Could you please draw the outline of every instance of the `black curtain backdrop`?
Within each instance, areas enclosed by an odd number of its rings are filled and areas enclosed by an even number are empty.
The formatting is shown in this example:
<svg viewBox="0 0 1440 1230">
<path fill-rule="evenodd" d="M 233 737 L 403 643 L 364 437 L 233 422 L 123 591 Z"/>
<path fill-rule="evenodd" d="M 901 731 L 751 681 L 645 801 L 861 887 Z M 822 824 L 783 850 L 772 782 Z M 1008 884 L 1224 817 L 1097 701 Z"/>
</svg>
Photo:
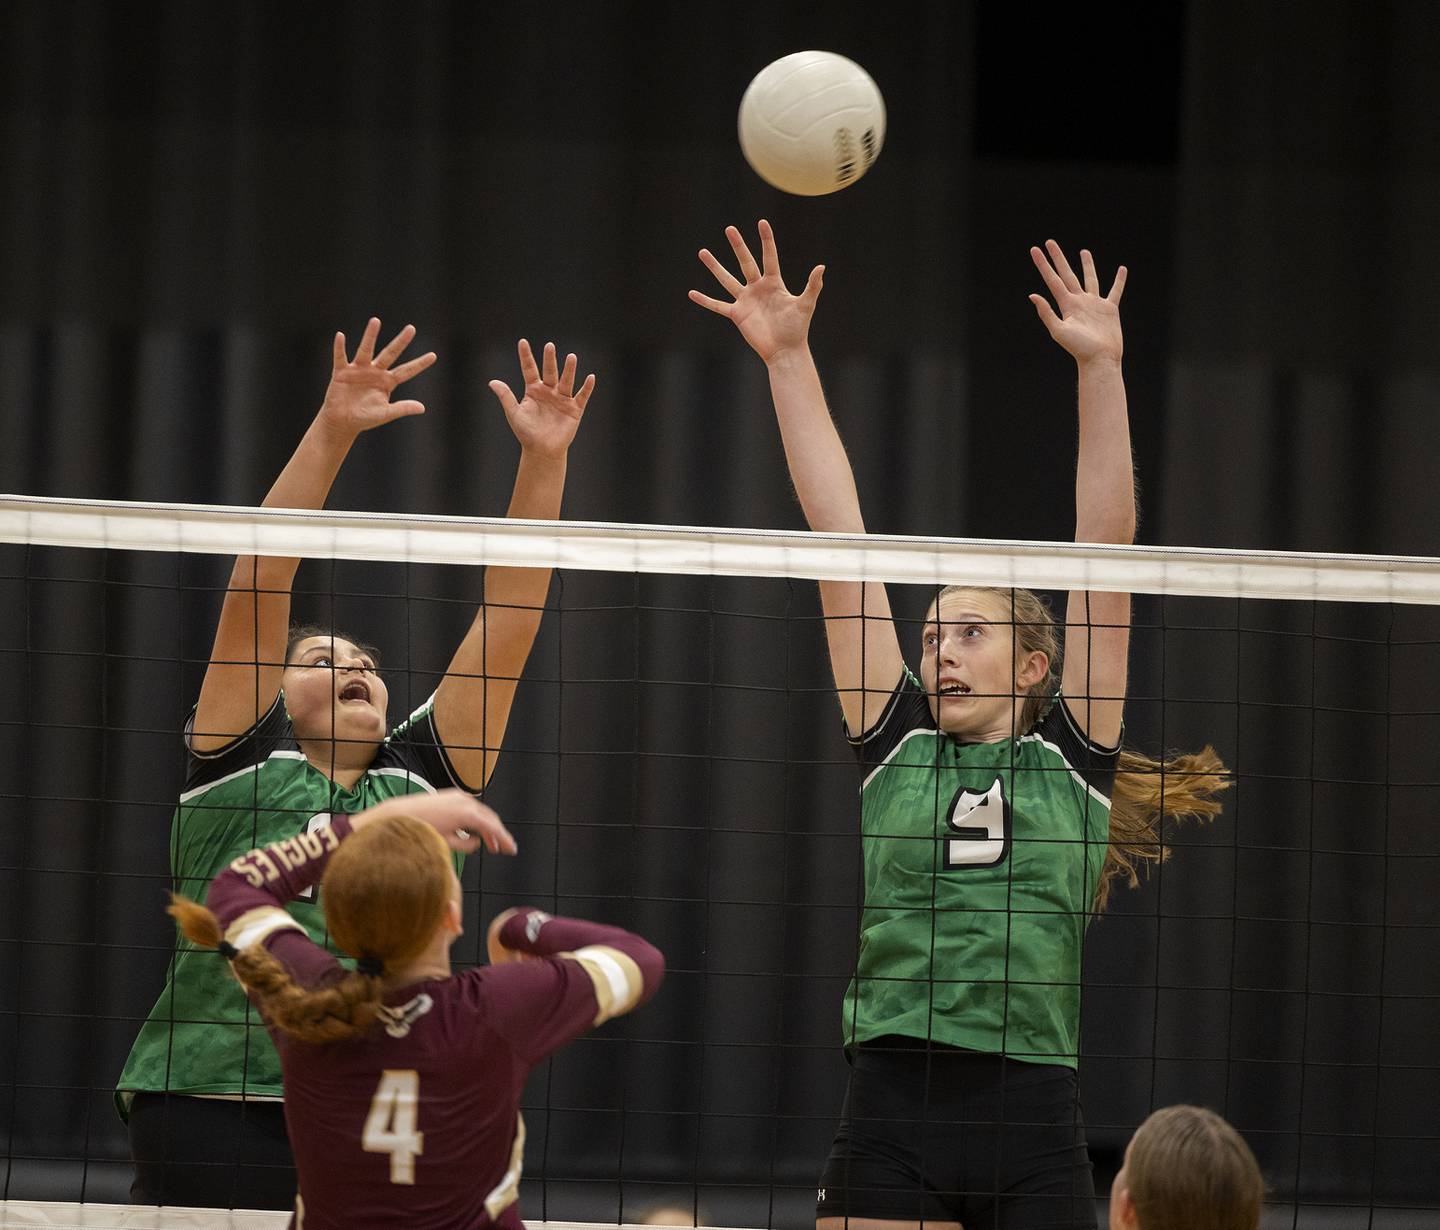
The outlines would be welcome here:
<svg viewBox="0 0 1440 1230">
<path fill-rule="evenodd" d="M 1306 5 L 1207 3 L 1041 17 L 1003 4 L 19 4 L 0 8 L 0 490 L 38 495 L 257 504 L 325 388 L 330 331 L 413 321 L 442 361 L 413 386 L 429 412 L 359 441 L 330 506 L 411 513 L 503 514 L 518 453 L 485 380 L 515 377 L 517 336 L 573 348 L 601 382 L 572 454 L 565 515 L 578 519 L 799 528 L 761 367 L 728 325 L 685 301 L 725 223 L 772 219 L 793 287 L 821 260 L 828 274 L 812 337 L 874 531 L 1052 539 L 1073 531 L 1073 367 L 1035 320 L 1028 246 L 1049 237 L 1129 267 L 1126 365 L 1147 543 L 1436 554 L 1434 415 L 1440 392 L 1430 287 L 1440 203 L 1440 26 L 1425 2 Z M 560 576 L 489 796 L 521 838 L 522 858 L 467 870 L 470 960 L 485 917 L 520 899 L 624 923 L 658 939 L 673 972 L 655 1005 L 558 1057 L 529 1091 L 528 1216 L 626 1221 L 676 1194 L 722 1225 L 805 1225 L 844 1087 L 838 1001 L 854 957 L 858 894 L 856 771 L 840 737 L 813 584 L 567 573 Z M 1241 777 L 1223 816 L 1090 930 L 1083 1095 L 1102 1171 L 1151 1107 L 1183 1099 L 1216 1106 L 1247 1131 L 1278 1199 L 1439 1206 L 1436 770 L 1440 623 L 1431 611 L 1319 604 L 1139 599 L 1130 737 L 1148 750 L 1213 743 Z M 0 664 L 9 697 L 0 748 L 0 1121 L 10 1197 L 122 1199 L 129 1167 L 108 1091 L 164 973 L 168 821 L 183 769 L 177 733 L 196 693 L 228 564 L 219 559 L 0 548 Z M 735 106 L 750 76 L 778 54 L 832 48 L 865 63 L 886 96 L 890 129 L 881 161 L 859 185 L 828 199 L 782 197 L 747 171 L 734 136 Z M 428 696 L 480 597 L 480 577 L 458 568 L 312 563 L 302 568 L 296 613 L 358 629 L 385 651 L 395 712 Z M 929 596 L 903 591 L 896 609 L 913 619 Z"/>
</svg>

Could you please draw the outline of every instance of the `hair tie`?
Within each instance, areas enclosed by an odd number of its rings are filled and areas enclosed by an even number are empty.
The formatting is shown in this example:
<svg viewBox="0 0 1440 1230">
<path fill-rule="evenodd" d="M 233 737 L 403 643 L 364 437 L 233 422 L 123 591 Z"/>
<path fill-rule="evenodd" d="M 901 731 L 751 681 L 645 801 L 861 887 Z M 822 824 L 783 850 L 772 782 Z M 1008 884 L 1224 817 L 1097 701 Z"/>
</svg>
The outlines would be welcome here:
<svg viewBox="0 0 1440 1230">
<path fill-rule="evenodd" d="M 378 978 L 383 975 L 384 965 L 382 959 L 369 955 L 363 955 L 356 960 L 356 971 L 368 977 Z"/>
<path fill-rule="evenodd" d="M 239 951 L 234 945 L 223 939 L 217 944 L 217 950 L 221 956 L 228 960 L 232 961 L 239 955 Z"/>
</svg>

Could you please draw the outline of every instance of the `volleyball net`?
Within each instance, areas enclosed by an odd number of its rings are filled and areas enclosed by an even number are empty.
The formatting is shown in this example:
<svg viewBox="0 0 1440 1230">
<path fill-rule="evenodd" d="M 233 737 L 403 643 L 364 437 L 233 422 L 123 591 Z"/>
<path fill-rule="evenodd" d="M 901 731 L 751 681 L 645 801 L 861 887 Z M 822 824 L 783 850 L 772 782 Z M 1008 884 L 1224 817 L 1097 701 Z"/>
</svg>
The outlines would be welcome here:
<svg viewBox="0 0 1440 1230">
<path fill-rule="evenodd" d="M 713 1226 L 807 1226 L 846 1085 L 840 1002 L 855 967 L 861 892 L 857 761 L 842 737 L 815 580 L 887 581 L 902 645 L 915 663 L 925 611 L 942 584 L 1134 593 L 1125 742 L 1153 753 L 1214 744 L 1235 781 L 1215 822 L 1169 833 L 1174 855 L 1089 927 L 1081 995 L 1081 1096 L 1101 1194 L 1132 1131 L 1151 1109 L 1180 1101 L 1209 1105 L 1239 1127 L 1261 1161 L 1278 1225 L 1419 1227 L 1440 1216 L 1440 893 L 1440 560 L 326 513 L 0 497 L 0 655 L 8 696 L 0 741 L 5 821 L 0 827 L 0 1133 L 8 1207 L 33 1210 L 50 1201 L 83 1208 L 123 1202 L 131 1176 L 125 1134 L 112 1105 L 115 1079 L 162 982 L 175 940 L 166 916 L 171 816 L 184 774 L 180 731 L 199 691 L 232 555 L 300 555 L 294 618 L 358 631 L 381 648 L 393 722 L 432 695 L 483 594 L 479 566 L 497 563 L 558 569 L 487 797 L 518 837 L 519 858 L 469 860 L 458 965 L 483 961 L 484 921 L 517 903 L 629 926 L 667 953 L 668 982 L 646 1009 L 582 1039 L 537 1070 L 524 1101 L 529 1140 L 521 1207 L 528 1220 L 622 1224 L 665 1205 Z"/>
</svg>

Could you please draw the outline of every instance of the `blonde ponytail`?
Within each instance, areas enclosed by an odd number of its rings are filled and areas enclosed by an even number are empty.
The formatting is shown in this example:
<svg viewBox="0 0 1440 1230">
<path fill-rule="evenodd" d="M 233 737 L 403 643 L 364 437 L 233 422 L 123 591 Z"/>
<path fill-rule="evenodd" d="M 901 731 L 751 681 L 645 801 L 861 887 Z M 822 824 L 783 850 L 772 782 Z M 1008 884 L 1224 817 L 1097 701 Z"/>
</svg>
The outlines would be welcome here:
<svg viewBox="0 0 1440 1230">
<path fill-rule="evenodd" d="M 1114 785 L 1109 822 L 1109 842 L 1096 890 L 1094 908 L 1097 913 L 1105 910 L 1116 878 L 1122 878 L 1131 889 L 1140 886 L 1140 872 L 1169 858 L 1171 851 L 1164 841 L 1164 821 L 1210 821 L 1223 810 L 1217 795 L 1232 784 L 1226 769 L 1213 747 L 1208 745 L 1199 752 L 1156 759 L 1129 749 L 1121 749 Z"/>
</svg>

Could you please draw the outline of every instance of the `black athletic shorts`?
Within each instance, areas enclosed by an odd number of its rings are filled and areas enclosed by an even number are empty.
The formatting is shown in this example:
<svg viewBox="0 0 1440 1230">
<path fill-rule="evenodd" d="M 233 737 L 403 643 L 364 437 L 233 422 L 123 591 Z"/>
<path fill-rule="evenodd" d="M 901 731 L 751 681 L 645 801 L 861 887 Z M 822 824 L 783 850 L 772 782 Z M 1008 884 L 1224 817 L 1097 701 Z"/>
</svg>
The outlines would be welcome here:
<svg viewBox="0 0 1440 1230">
<path fill-rule="evenodd" d="M 215 1100 L 179 1094 L 135 1093 L 128 1121 L 131 1152 L 135 1175 L 130 1191 L 132 1203 L 217 1208 L 290 1209 L 294 1203 L 296 1179 L 281 1102 Z"/>
<path fill-rule="evenodd" d="M 957 1221 L 968 1230 L 1095 1230 L 1096 1218 L 1093 1177 L 1080 1110 L 1076 1072 L 1067 1066 L 1030 1063 L 897 1037 L 862 1044 L 851 1054 L 851 1071 L 841 1122 L 817 1192 L 816 1218 L 844 1216 L 909 1221 Z"/>
</svg>

